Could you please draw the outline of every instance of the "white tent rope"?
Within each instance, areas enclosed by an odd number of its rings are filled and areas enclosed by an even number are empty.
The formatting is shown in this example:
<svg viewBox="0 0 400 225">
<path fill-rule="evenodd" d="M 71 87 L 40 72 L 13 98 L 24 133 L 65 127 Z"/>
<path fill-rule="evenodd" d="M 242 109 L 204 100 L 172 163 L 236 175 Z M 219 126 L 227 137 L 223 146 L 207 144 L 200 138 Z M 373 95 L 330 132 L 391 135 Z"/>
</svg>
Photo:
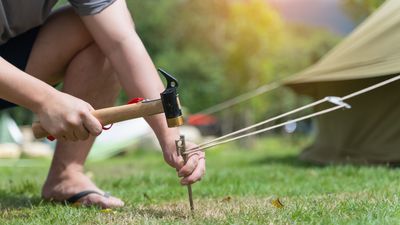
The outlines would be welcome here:
<svg viewBox="0 0 400 225">
<path fill-rule="evenodd" d="M 206 109 L 196 113 L 194 114 L 212 114 L 223 110 L 230 107 L 258 96 L 278 88 L 282 86 L 282 82 L 277 81 L 262 86 L 252 91 L 243 94 L 223 102 Z"/>
<path fill-rule="evenodd" d="M 291 120 L 272 126 L 259 130 L 239 136 L 233 138 L 218 142 L 213 143 L 202 147 L 201 149 L 197 147 L 197 148 L 190 149 L 185 152 L 185 154 L 189 154 L 195 152 L 205 150 L 214 146 L 234 141 L 246 137 L 251 136 L 268 131 L 284 126 L 288 124 L 298 122 L 304 120 L 334 111 L 338 109 L 346 107 L 343 105 L 338 105 L 333 107 L 314 113 L 295 119 Z"/>
<path fill-rule="evenodd" d="M 276 120 L 287 116 L 298 112 L 315 106 L 323 103 L 328 101 L 328 98 L 323 98 L 323 99 L 313 102 L 309 104 L 296 109 L 291 111 L 277 116 L 258 123 L 250 126 L 231 133 L 225 135 L 207 142 L 203 143 L 202 144 L 197 147 L 199 148 L 205 146 L 217 141 L 224 139 L 249 130 L 260 126 L 265 124 Z"/>
<path fill-rule="evenodd" d="M 357 96 L 371 91 L 373 90 L 381 87 L 394 82 L 400 79 L 400 74 L 397 75 L 391 78 L 384 81 L 380 82 L 376 84 L 360 90 L 356 92 L 350 94 L 343 97 L 342 96 L 342 100 L 346 100 Z"/>
<path fill-rule="evenodd" d="M 297 122 L 311 118 L 331 112 L 346 107 L 346 104 L 341 104 L 334 106 L 327 109 L 323 110 L 295 119 L 259 130 L 229 139 L 217 142 L 224 138 L 222 137 L 218 138 L 208 142 L 202 144 L 196 147 L 186 150 L 185 154 L 189 154 L 200 151 L 205 151 L 205 150 L 215 146 L 237 140 L 246 137 L 254 135 L 274 129 L 284 126 L 291 123 Z M 386 85 L 394 82 L 400 79 L 400 74 L 391 78 L 376 84 L 360 90 L 352 93 L 338 99 L 343 100 L 347 100 L 366 93 Z M 251 126 L 232 133 L 232 134 L 228 134 L 223 137 L 225 138 L 231 136 L 235 133 L 236 134 L 240 133 L 249 129 L 259 126 L 259 124 L 265 124 L 267 120 L 268 122 L 273 121 L 274 118 L 280 118 L 284 115 L 290 114 L 296 112 L 303 110 L 307 108 L 311 105 L 317 105 L 322 103 L 328 101 L 328 98 L 325 98 L 314 102 L 307 105 L 291 111 L 292 112 L 285 113 Z"/>
</svg>

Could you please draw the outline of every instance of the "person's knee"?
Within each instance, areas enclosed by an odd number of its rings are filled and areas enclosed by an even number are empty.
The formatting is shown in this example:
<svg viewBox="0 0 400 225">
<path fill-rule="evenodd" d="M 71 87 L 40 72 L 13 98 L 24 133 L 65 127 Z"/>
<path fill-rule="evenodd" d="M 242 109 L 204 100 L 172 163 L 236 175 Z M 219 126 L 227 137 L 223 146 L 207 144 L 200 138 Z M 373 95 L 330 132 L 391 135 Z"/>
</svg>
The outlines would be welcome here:
<svg viewBox="0 0 400 225">
<path fill-rule="evenodd" d="M 111 63 L 103 53 L 97 44 L 93 44 L 89 47 L 91 48 L 89 52 L 88 59 L 88 60 L 92 62 L 89 62 L 88 65 L 92 65 L 92 69 L 97 70 L 98 70 L 97 73 L 93 74 L 95 77 L 94 79 L 98 81 L 96 85 L 100 85 L 103 90 L 107 91 L 111 91 L 115 92 L 120 90 L 120 85 L 116 75 L 116 73 Z"/>
<path fill-rule="evenodd" d="M 68 66 L 68 65 L 77 54 L 94 42 L 92 37 L 77 14 L 73 10 L 71 7 L 64 7 L 54 12 L 41 27 L 32 49 L 32 50 L 27 63 L 26 72 L 45 82 L 53 85 L 61 82 Z"/>
<path fill-rule="evenodd" d="M 83 99 L 92 104 L 94 108 L 106 107 L 113 104 L 120 90 L 120 85 L 114 70 L 109 60 L 105 56 L 97 45 L 98 44 L 93 43 L 78 54 L 76 56 L 71 62 L 68 68 L 64 83 L 67 92 Z"/>
</svg>

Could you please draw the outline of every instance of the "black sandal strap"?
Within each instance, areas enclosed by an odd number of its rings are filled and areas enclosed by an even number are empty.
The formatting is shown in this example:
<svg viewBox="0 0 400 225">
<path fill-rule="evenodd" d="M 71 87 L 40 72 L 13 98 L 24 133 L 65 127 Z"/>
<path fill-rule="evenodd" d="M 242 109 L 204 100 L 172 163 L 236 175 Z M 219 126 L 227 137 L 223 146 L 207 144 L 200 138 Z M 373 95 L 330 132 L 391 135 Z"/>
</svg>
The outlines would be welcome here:
<svg viewBox="0 0 400 225">
<path fill-rule="evenodd" d="M 97 194 L 107 198 L 110 196 L 109 193 L 106 193 L 102 194 L 96 191 L 91 190 L 88 190 L 80 192 L 76 194 L 75 194 L 69 198 L 64 202 L 66 202 L 70 204 L 73 204 L 77 202 L 82 198 L 90 194 Z"/>
</svg>

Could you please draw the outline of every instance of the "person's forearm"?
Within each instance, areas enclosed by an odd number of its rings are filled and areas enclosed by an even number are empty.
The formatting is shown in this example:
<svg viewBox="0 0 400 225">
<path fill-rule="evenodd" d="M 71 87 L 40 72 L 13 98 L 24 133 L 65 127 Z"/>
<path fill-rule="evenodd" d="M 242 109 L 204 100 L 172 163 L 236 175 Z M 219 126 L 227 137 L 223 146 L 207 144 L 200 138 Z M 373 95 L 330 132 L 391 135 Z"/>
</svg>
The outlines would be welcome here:
<svg viewBox="0 0 400 225">
<path fill-rule="evenodd" d="M 129 39 L 125 40 L 109 57 L 109 58 L 117 71 L 120 82 L 127 94 L 130 98 L 137 97 L 142 97 L 148 99 L 153 99 L 160 98 L 160 94 L 164 89 L 164 87 L 151 60 L 138 36 L 135 34 Z M 171 135 L 178 136 L 178 131 L 167 127 L 166 120 L 164 115 L 157 115 L 146 118 L 146 120 L 153 129 L 160 141 L 164 140 L 166 135 Z"/>
<path fill-rule="evenodd" d="M 4 99 L 11 102 L 29 109 L 36 113 L 40 109 L 41 105 L 50 94 L 55 91 L 52 87 L 45 83 L 25 73 L 6 61 L 2 58 L 0 58 L 0 98 Z"/>
<path fill-rule="evenodd" d="M 130 98 L 139 97 L 143 97 L 147 99 L 151 99 L 160 98 L 160 94 L 164 89 L 164 87 L 151 60 L 138 36 L 135 34 L 130 39 L 126 39 L 113 53 L 108 56 L 117 72 L 120 82 L 127 94 Z M 145 118 L 156 134 L 162 146 L 167 143 L 161 143 L 170 139 L 169 135 L 175 136 L 173 138 L 177 138 L 178 134 L 178 130 L 169 128 L 167 126 L 166 120 L 164 115 L 156 115 Z"/>
<path fill-rule="evenodd" d="M 142 42 L 134 30 L 133 22 L 126 6 L 125 1 L 121 0 L 117 0 L 114 4 L 110 6 L 101 13 L 93 16 L 83 17 L 83 20 L 92 34 L 96 42 L 111 62 L 117 73 L 120 83 L 130 98 L 137 97 L 142 97 L 150 99 L 159 98 L 161 92 L 165 89 L 150 58 Z M 171 136 L 178 137 L 178 129 L 168 129 L 164 115 L 157 115 L 145 118 L 154 131 L 160 141 L 161 145 Z"/>
</svg>

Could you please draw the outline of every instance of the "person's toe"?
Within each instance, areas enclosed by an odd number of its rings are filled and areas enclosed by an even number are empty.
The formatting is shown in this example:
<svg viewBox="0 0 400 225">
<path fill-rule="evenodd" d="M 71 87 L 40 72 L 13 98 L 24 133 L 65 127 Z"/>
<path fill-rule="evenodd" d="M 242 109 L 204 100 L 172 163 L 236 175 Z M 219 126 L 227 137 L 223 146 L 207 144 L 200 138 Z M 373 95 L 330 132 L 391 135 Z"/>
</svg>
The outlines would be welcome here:
<svg viewBox="0 0 400 225">
<path fill-rule="evenodd" d="M 124 206 L 124 202 L 121 200 L 112 196 L 107 197 L 102 195 L 96 194 L 88 194 L 90 195 L 86 196 L 79 201 L 82 204 L 87 206 L 91 206 L 93 205 L 101 207 L 102 209 L 113 208 L 117 208 L 122 207 Z"/>
</svg>

